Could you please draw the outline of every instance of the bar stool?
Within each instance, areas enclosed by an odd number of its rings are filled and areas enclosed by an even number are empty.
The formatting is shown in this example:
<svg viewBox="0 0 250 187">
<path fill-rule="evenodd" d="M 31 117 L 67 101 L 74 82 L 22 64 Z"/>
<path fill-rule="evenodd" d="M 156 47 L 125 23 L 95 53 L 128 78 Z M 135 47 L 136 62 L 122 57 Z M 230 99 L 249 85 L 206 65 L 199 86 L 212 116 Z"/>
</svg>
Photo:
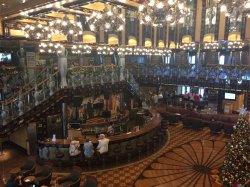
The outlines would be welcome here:
<svg viewBox="0 0 250 187">
<path fill-rule="evenodd" d="M 85 157 L 84 155 L 83 160 L 83 168 L 89 169 L 92 168 L 92 164 L 93 156 L 91 157 Z"/>
<path fill-rule="evenodd" d="M 152 137 L 153 143 L 153 147 L 155 151 L 157 147 L 157 142 L 159 138 L 158 137 L 157 135 L 156 135 Z"/>
<path fill-rule="evenodd" d="M 80 154 L 72 156 L 70 156 L 71 161 L 73 166 L 77 165 L 80 161 L 81 156 L 81 152 Z"/>
<path fill-rule="evenodd" d="M 100 157 L 102 164 L 102 168 L 105 168 L 106 163 L 108 154 L 108 152 L 106 152 L 101 154 L 100 153 Z"/>
<path fill-rule="evenodd" d="M 159 138 L 159 148 L 163 142 L 163 132 L 159 131 L 157 134 Z"/>
<path fill-rule="evenodd" d="M 133 148 L 134 147 L 130 144 L 132 143 L 128 143 L 126 146 L 126 150 L 128 159 L 128 162 L 130 162 Z"/>
<path fill-rule="evenodd" d="M 136 144 L 138 153 L 138 157 L 139 161 L 141 157 L 141 153 L 144 146 L 144 143 L 142 142 L 138 142 Z"/>
<path fill-rule="evenodd" d="M 121 148 L 122 147 L 118 146 L 114 148 L 115 157 L 116 161 L 116 166 L 118 164 L 119 158 L 121 152 Z"/>
<path fill-rule="evenodd" d="M 161 126 L 161 128 L 167 130 L 168 128 L 169 123 L 162 123 Z"/>
<path fill-rule="evenodd" d="M 55 155 L 56 161 L 56 165 L 60 167 L 62 166 L 62 158 L 64 157 L 64 153 L 58 148 L 61 148 L 63 146 L 59 145 L 57 147 L 56 145 L 56 150 L 57 148 Z"/>
<path fill-rule="evenodd" d="M 146 147 L 147 151 L 147 155 L 151 154 L 150 153 L 151 148 L 152 144 L 152 142 L 153 142 L 151 138 L 148 138 L 146 141 L 147 146 Z"/>
</svg>

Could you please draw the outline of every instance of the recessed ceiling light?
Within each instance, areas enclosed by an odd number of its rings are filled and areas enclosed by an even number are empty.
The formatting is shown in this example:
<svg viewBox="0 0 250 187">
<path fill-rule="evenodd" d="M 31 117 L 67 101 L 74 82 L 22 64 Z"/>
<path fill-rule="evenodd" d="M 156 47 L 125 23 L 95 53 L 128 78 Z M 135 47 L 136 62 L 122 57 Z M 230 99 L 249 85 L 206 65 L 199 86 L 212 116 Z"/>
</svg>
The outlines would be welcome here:
<svg viewBox="0 0 250 187">
<path fill-rule="evenodd" d="M 7 4 L 3 3 L 0 5 L 4 6 Z"/>
</svg>

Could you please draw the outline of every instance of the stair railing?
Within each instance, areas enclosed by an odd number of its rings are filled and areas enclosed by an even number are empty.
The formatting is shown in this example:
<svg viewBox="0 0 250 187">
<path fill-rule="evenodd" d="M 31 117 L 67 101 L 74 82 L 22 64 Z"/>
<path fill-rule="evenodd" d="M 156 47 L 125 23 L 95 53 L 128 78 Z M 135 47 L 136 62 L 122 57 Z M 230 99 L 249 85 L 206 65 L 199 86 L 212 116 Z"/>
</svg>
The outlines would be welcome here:
<svg viewBox="0 0 250 187">
<path fill-rule="evenodd" d="M 36 78 L 30 80 L 19 88 L 15 92 L 11 97 L 6 100 L 8 101 L 4 101 L 8 104 L 9 103 L 16 98 L 21 94 L 27 91 L 29 88 L 34 86 L 34 85 L 37 81 L 37 77 L 41 77 L 42 80 L 46 78 L 47 74 L 46 70 L 48 69 L 48 66 L 45 66 L 41 71 L 37 73 Z"/>
<path fill-rule="evenodd" d="M 59 75 L 58 70 L 51 75 L 40 82 L 34 84 L 36 85 L 30 88 L 28 86 L 26 91 L 22 92 L 20 90 L 20 93 L 10 101 L 3 103 L 2 102 L 0 121 L 3 126 L 7 124 L 9 121 L 13 120 L 22 115 L 30 110 L 34 107 L 38 105 L 43 101 L 50 97 L 53 93 L 60 89 L 58 81 L 59 81 Z"/>
</svg>

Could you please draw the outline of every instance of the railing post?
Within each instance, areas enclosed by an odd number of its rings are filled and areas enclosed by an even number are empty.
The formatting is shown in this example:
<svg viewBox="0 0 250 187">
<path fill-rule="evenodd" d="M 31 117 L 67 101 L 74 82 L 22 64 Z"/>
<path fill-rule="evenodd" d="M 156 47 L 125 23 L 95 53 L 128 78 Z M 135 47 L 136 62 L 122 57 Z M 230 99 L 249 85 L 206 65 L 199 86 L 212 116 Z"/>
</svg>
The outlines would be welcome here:
<svg viewBox="0 0 250 187">
<path fill-rule="evenodd" d="M 2 126 L 5 126 L 7 122 L 6 120 L 7 118 L 7 114 L 4 103 L 2 103 L 2 112 L 1 113 L 2 123 L 3 121 Z"/>
<path fill-rule="evenodd" d="M 52 76 L 50 74 L 49 79 L 49 95 L 52 96 L 54 92 L 53 90 L 55 85 L 55 83 Z"/>
<path fill-rule="evenodd" d="M 23 113 L 24 113 L 23 108 L 24 107 L 21 95 L 19 95 L 18 102 L 18 113 L 20 117 Z"/>
<path fill-rule="evenodd" d="M 62 135 L 63 139 L 67 139 L 68 135 L 68 131 L 66 130 L 68 129 L 67 124 L 66 109 L 67 106 L 66 103 L 62 103 L 61 107 L 62 111 L 61 115 L 62 127 Z"/>
<path fill-rule="evenodd" d="M 35 106 L 39 105 L 39 104 L 40 100 L 39 102 L 40 98 L 40 93 L 39 93 L 37 85 L 35 85 L 35 91 L 34 96 L 35 102 Z"/>
</svg>

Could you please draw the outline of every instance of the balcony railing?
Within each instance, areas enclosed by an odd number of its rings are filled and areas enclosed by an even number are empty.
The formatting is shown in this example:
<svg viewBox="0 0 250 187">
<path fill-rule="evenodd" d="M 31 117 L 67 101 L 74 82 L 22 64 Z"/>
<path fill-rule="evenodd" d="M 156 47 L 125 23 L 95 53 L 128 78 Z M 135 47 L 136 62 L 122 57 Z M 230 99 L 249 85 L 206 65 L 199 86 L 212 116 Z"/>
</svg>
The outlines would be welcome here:
<svg viewBox="0 0 250 187">
<path fill-rule="evenodd" d="M 23 86 L 23 89 L 20 89 L 19 94 L 14 95 L 11 100 L 9 99 L 3 102 L 2 105 L 0 120 L 0 126 L 4 127 L 6 125 L 11 121 L 23 115 L 41 103 L 46 100 L 56 92 L 60 90 L 60 78 L 59 73 L 60 72 L 56 71 L 52 74 L 51 74 L 41 81 L 35 83 L 33 87 Z M 139 86 L 135 81 L 132 74 L 127 70 L 118 66 L 110 65 L 112 66 L 78 66 L 70 68 L 67 75 L 68 88 L 73 88 L 89 86 L 93 87 L 98 84 L 102 85 L 108 83 L 113 84 L 120 81 L 127 81 L 130 85 L 130 91 L 135 93 L 139 90 Z"/>
</svg>

